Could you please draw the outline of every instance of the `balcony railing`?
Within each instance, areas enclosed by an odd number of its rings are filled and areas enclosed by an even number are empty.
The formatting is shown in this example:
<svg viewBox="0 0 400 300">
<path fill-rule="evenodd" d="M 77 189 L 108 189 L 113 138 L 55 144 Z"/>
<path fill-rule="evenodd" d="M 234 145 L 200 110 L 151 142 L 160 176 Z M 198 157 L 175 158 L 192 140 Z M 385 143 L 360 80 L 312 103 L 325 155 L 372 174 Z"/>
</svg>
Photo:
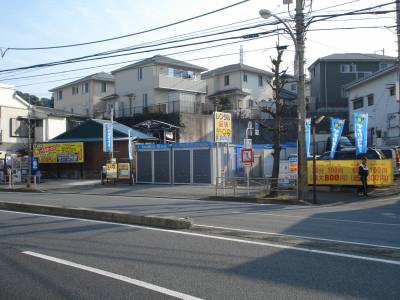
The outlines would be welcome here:
<svg viewBox="0 0 400 300">
<path fill-rule="evenodd" d="M 172 90 L 189 91 L 199 93 L 206 93 L 206 82 L 202 80 L 177 77 L 161 74 L 160 73 L 156 79 L 156 85 L 155 83 L 156 88 L 160 88 Z"/>
</svg>

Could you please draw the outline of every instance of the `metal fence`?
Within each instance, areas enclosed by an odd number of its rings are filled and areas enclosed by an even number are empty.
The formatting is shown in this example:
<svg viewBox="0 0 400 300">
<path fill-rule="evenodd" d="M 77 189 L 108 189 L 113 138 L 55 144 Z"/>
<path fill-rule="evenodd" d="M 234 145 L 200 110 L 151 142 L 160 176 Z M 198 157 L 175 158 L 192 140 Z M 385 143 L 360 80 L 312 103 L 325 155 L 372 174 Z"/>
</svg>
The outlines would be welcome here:
<svg viewBox="0 0 400 300">
<path fill-rule="evenodd" d="M 215 196 L 220 197 L 261 197 L 266 196 L 271 194 L 271 192 L 275 192 L 278 194 L 291 194 L 296 192 L 297 184 L 296 180 L 289 180 L 282 178 L 275 178 L 261 177 L 257 178 L 253 177 L 248 178 L 244 177 L 233 177 L 229 178 L 223 177 L 216 177 Z"/>
</svg>

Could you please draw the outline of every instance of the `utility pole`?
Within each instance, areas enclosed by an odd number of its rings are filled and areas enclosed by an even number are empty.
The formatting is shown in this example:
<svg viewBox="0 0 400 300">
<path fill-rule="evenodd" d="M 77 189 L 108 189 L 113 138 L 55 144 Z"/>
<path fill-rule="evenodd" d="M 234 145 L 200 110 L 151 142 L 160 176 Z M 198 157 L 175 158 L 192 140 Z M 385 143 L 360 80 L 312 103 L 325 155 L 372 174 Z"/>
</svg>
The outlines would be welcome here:
<svg viewBox="0 0 400 300">
<path fill-rule="evenodd" d="M 305 32 L 303 6 L 304 0 L 296 0 L 296 12 L 295 16 L 296 28 L 296 41 L 297 45 L 296 49 L 298 78 L 298 104 L 297 102 L 298 108 L 298 183 L 297 196 L 299 200 L 304 200 L 305 193 L 308 189 L 307 180 L 307 164 L 305 136 L 306 103 L 305 102 L 305 86 L 304 63 L 304 34 Z"/>
</svg>

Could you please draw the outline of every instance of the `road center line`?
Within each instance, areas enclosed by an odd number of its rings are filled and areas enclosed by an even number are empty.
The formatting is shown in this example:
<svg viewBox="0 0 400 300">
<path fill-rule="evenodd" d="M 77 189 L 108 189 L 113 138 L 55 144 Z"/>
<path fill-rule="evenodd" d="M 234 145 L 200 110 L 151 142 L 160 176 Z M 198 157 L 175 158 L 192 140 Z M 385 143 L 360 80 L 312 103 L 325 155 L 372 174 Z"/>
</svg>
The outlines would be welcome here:
<svg viewBox="0 0 400 300">
<path fill-rule="evenodd" d="M 183 231 L 164 229 L 152 227 L 148 227 L 139 225 L 124 224 L 120 223 L 92 220 L 86 219 L 67 217 L 64 217 L 54 216 L 56 218 L 76 220 L 88 222 L 100 223 L 107 224 L 112 224 L 118 226 L 130 227 L 135 228 L 140 228 L 146 230 L 158 231 L 162 232 L 193 236 L 211 239 L 228 241 L 261 246 L 268 247 L 290 250 L 305 252 L 316 254 L 320 254 L 341 257 L 349 258 L 368 261 L 390 264 L 395 265 L 400 265 L 400 261 L 390 260 L 349 254 L 332 252 L 330 251 L 316 250 L 305 248 L 285 245 L 268 243 L 245 240 L 235 238 L 231 238 L 202 234 Z M 45 217 L 54 217 L 49 215 L 21 212 L 17 212 L 2 210 L 0 212 L 34 215 Z"/>
<path fill-rule="evenodd" d="M 303 216 L 299 216 L 283 214 L 279 214 L 261 213 L 241 212 L 235 212 L 233 213 L 240 214 L 263 215 L 270 216 L 283 217 L 300 219 L 309 220 L 329 221 L 338 222 L 355 223 L 364 224 L 375 225 L 396 226 L 400 226 L 400 223 L 389 223 L 375 222 L 363 221 L 349 220 L 343 219 L 323 218 L 317 217 Z"/>
<path fill-rule="evenodd" d="M 286 237 L 292 237 L 296 238 L 313 240 L 331 242 L 346 244 L 353 245 L 367 246 L 372 247 L 377 247 L 387 249 L 391 249 L 400 250 L 400 247 L 388 246 L 384 245 L 364 243 L 349 241 L 331 239 L 319 238 L 314 237 L 297 235 L 277 233 L 252 230 L 247 229 L 235 228 L 216 226 L 201 224 L 192 224 L 195 226 L 217 229 L 227 230 L 251 233 L 271 235 Z"/>
<path fill-rule="evenodd" d="M 28 255 L 61 264 L 90 272 L 104 276 L 122 281 L 128 283 L 151 290 L 160 293 L 174 297 L 179 299 L 188 300 L 200 300 L 202 299 L 193 296 L 178 292 L 165 288 L 149 283 L 121 275 L 99 269 L 87 266 L 70 261 L 38 253 L 29 251 L 24 251 L 21 253 Z"/>
</svg>

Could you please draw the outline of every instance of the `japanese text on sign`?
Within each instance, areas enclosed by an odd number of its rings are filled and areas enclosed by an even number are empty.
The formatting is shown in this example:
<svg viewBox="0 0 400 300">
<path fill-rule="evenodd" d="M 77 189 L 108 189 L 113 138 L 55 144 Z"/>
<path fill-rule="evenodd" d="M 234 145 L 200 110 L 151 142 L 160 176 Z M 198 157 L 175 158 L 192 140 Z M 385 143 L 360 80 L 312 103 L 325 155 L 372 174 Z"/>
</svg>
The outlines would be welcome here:
<svg viewBox="0 0 400 300">
<path fill-rule="evenodd" d="M 214 114 L 215 134 L 215 142 L 219 142 L 230 143 L 232 142 L 232 117 L 230 113 L 215 112 Z"/>
<path fill-rule="evenodd" d="M 359 161 L 357 160 L 320 160 L 316 162 L 316 174 L 317 184 L 324 185 L 360 185 L 361 183 L 358 173 Z M 373 185 L 393 185 L 393 166 L 391 160 L 368 160 L 367 164 L 369 169 L 368 184 Z M 308 161 L 308 183 L 312 185 L 312 161 Z"/>
<path fill-rule="evenodd" d="M 39 163 L 80 163 L 84 162 L 83 142 L 77 142 L 75 143 L 50 143 L 38 144 L 34 145 L 33 155 L 39 159 Z"/>
</svg>

